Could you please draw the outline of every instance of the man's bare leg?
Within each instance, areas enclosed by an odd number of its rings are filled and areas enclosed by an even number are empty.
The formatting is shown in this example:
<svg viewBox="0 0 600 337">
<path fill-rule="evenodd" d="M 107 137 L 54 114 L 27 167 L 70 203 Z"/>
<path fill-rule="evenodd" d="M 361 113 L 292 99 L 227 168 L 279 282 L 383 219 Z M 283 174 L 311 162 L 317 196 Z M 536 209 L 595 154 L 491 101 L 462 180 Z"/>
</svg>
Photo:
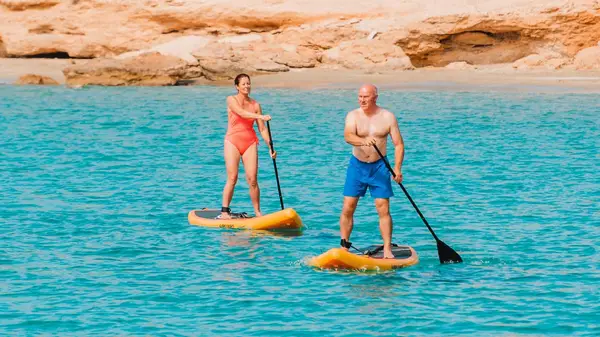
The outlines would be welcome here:
<svg viewBox="0 0 600 337">
<path fill-rule="evenodd" d="M 341 239 L 348 241 L 352 231 L 353 227 L 353 215 L 356 209 L 358 202 L 358 197 L 344 197 L 343 208 L 340 217 L 340 231 Z M 346 250 L 349 248 L 342 247 Z"/>
<path fill-rule="evenodd" d="M 383 251 L 384 255 L 384 258 L 394 258 L 391 247 L 392 225 L 392 220 L 389 211 L 389 199 L 377 198 L 375 200 L 375 204 L 379 217 L 379 225 L 382 238 L 384 243 L 384 247 Z"/>
</svg>

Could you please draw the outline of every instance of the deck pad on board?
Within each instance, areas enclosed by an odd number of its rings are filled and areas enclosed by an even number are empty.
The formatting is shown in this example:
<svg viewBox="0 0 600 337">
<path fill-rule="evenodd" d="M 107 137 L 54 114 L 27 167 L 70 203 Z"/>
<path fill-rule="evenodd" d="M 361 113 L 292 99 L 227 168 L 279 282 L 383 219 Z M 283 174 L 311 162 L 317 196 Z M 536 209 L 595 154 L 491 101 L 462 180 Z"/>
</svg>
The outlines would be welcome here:
<svg viewBox="0 0 600 337">
<path fill-rule="evenodd" d="M 202 210 L 195 210 L 194 213 L 197 217 L 208 219 L 217 219 L 220 214 L 223 213 L 219 210 L 209 209 Z M 253 216 L 246 215 L 248 214 L 244 212 L 241 213 L 232 213 L 230 214 L 232 219 L 238 219 L 253 218 Z"/>
<path fill-rule="evenodd" d="M 351 252 L 360 255 L 365 255 L 377 259 L 383 259 L 383 245 L 372 245 L 368 247 L 360 250 L 367 254 L 360 254 L 355 251 Z M 395 259 L 405 259 L 411 257 L 413 253 L 412 252 L 409 246 L 405 246 L 393 245 L 392 248 L 392 253 Z"/>
</svg>

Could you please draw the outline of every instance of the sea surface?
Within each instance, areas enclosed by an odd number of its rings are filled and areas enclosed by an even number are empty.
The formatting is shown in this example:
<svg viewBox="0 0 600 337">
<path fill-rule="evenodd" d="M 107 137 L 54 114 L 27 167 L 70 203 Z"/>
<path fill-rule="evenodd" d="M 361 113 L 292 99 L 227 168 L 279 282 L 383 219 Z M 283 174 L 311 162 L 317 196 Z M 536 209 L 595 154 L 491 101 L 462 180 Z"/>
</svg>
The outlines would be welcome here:
<svg viewBox="0 0 600 337">
<path fill-rule="evenodd" d="M 441 240 L 459 252 L 465 263 L 440 265 L 434 240 L 398 186 L 391 201 L 395 243 L 413 246 L 421 258 L 418 265 L 390 272 L 373 273 L 314 270 L 306 260 L 339 245 L 339 218 L 344 180 L 352 147 L 343 140 L 344 114 L 358 105 L 356 89 L 293 90 L 254 88 L 253 95 L 272 118 L 271 125 L 284 204 L 298 211 L 306 227 L 299 237 L 189 226 L 186 214 L 192 209 L 220 207 L 225 175 L 222 147 L 227 124 L 225 100 L 234 87 L 108 88 L 17 87 L 0 85 L 0 336 L 421 336 L 600 336 L 600 94 L 382 90 L 378 103 L 396 114 L 405 143 L 404 185 Z M 351 241 L 360 248 L 381 242 L 373 199 L 368 195 L 359 202 Z M 272 213 L 280 208 L 274 169 L 263 139 L 259 137 L 259 182 L 263 212 Z M 253 213 L 242 168 L 231 209 Z M 393 161 L 393 147 L 388 143 L 389 156 Z"/>
</svg>

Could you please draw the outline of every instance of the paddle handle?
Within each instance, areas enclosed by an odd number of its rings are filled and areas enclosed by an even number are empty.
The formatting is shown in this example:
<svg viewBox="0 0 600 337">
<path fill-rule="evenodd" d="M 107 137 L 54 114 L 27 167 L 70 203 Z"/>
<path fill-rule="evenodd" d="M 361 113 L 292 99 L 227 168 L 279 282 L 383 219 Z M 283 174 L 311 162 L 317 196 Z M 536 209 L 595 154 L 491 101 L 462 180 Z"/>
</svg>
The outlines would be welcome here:
<svg viewBox="0 0 600 337">
<path fill-rule="evenodd" d="M 433 236 L 436 241 L 440 241 L 417 206 L 401 182 L 398 182 L 399 185 L 410 202 L 430 232 Z M 389 170 L 393 177 L 396 177 L 396 175 L 392 168 L 387 160 L 375 144 L 373 145 L 379 155 L 383 160 L 388 170 Z"/>
<path fill-rule="evenodd" d="M 272 157 L 277 184 L 277 185 L 279 196 L 280 201 L 281 209 L 284 210 L 284 206 L 282 194 L 280 186 L 280 183 L 278 175 L 278 171 L 276 161 L 276 159 Z M 269 137 L 269 144 L 272 151 L 274 151 L 273 143 L 273 139 L 271 133 L 270 124 L 268 120 L 267 123 L 266 121 Z"/>
</svg>

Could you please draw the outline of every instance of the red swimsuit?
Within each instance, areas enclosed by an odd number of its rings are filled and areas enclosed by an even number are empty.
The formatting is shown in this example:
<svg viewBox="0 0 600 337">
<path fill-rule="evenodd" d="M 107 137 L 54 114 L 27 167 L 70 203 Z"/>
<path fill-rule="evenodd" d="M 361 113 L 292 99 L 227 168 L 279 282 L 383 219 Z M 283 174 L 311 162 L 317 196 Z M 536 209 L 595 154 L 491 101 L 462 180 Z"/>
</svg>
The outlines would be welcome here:
<svg viewBox="0 0 600 337">
<path fill-rule="evenodd" d="M 225 139 L 234 145 L 242 156 L 248 148 L 254 144 L 258 144 L 259 142 L 253 127 L 254 119 L 247 119 L 242 117 L 228 108 L 228 128 Z"/>
</svg>

